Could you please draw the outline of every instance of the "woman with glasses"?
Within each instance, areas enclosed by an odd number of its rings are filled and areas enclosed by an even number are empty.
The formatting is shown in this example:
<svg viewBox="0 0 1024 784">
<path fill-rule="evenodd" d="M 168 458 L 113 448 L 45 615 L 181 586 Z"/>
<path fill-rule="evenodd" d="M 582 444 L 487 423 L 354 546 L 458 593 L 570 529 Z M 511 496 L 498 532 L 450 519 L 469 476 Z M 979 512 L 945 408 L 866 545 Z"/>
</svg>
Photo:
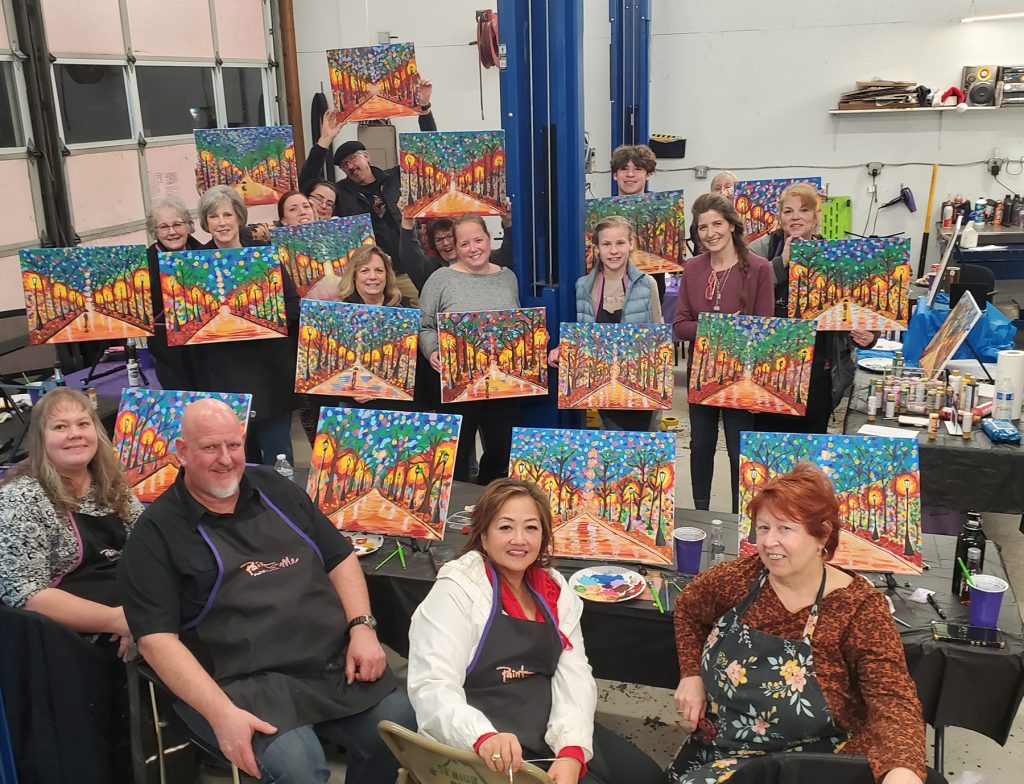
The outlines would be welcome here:
<svg viewBox="0 0 1024 784">
<path fill-rule="evenodd" d="M 148 231 L 155 241 L 147 249 L 148 263 L 151 281 L 159 281 L 158 252 L 193 250 L 203 246 L 193 235 L 194 221 L 189 211 L 181 199 L 175 196 L 167 196 L 153 200 L 146 218 Z M 164 321 L 162 299 L 159 285 L 151 285 L 151 292 L 154 321 L 154 335 L 146 341 L 154 360 L 156 375 L 163 388 L 178 390 L 194 390 L 194 379 L 188 360 L 188 351 L 183 348 L 168 346 Z"/>
<path fill-rule="evenodd" d="M 700 314 L 705 312 L 772 316 L 774 311 L 773 279 L 771 265 L 766 259 L 749 251 L 743 239 L 743 223 L 729 198 L 709 192 L 698 197 L 693 206 L 693 222 L 697 227 L 699 242 L 705 252 L 689 260 L 682 274 L 673 325 L 675 337 L 689 343 L 687 372 L 688 378 L 692 368 L 694 343 Z M 754 415 L 747 410 L 689 403 L 691 438 L 690 471 L 695 509 L 709 510 L 719 418 L 724 424 L 731 471 L 732 513 L 738 510 L 739 439 L 741 431 L 754 429 Z"/>
<path fill-rule="evenodd" d="M 317 220 L 327 220 L 334 216 L 334 209 L 337 199 L 337 190 L 334 184 L 324 178 L 311 181 L 302 191 L 309 199 L 316 213 Z"/>
</svg>

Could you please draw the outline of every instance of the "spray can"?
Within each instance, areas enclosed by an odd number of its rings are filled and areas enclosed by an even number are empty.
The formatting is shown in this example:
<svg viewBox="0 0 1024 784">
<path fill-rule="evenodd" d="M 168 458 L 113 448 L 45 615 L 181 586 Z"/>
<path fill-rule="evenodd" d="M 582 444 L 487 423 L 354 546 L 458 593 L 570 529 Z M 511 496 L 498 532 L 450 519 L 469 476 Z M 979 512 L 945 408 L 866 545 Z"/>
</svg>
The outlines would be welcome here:
<svg viewBox="0 0 1024 784">
<path fill-rule="evenodd" d="M 973 213 L 973 220 L 976 225 L 984 224 L 985 220 L 986 199 L 980 197 L 974 202 Z"/>
<path fill-rule="evenodd" d="M 1003 221 L 1004 211 L 1004 206 L 1002 201 L 995 203 L 994 216 L 992 222 L 993 226 L 1001 226 Z"/>
<path fill-rule="evenodd" d="M 952 228 L 953 222 L 953 205 L 948 195 L 947 200 L 942 204 L 941 211 L 941 224 L 944 229 Z"/>
</svg>

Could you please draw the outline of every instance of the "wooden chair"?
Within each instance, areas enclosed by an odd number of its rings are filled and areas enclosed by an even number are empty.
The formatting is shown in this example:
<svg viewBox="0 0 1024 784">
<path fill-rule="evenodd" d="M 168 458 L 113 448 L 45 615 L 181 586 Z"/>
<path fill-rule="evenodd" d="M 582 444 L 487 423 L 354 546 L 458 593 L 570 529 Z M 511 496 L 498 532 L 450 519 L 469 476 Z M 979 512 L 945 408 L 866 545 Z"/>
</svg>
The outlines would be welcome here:
<svg viewBox="0 0 1024 784">
<path fill-rule="evenodd" d="M 427 738 L 386 719 L 378 724 L 378 733 L 401 764 L 397 784 L 459 784 L 470 781 L 486 784 L 551 784 L 551 780 L 543 770 L 527 762 L 511 779 L 508 773 L 497 773 L 490 769 L 478 755 L 471 751 L 460 750 Z"/>
</svg>

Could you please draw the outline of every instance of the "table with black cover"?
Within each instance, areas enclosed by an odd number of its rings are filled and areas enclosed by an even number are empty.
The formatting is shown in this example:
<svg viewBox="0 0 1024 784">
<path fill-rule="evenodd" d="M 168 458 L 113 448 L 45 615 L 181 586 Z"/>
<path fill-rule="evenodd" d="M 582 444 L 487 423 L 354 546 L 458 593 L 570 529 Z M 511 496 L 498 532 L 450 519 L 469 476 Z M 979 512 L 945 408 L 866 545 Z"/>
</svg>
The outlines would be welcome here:
<svg viewBox="0 0 1024 784">
<path fill-rule="evenodd" d="M 932 641 L 930 623 L 939 618 L 930 605 L 911 602 L 908 598 L 914 588 L 923 587 L 935 591 L 937 601 L 952 621 L 967 622 L 968 608 L 960 605 L 951 592 L 955 537 L 924 534 L 922 555 L 930 568 L 919 576 L 896 576 L 899 587 L 891 593 L 896 617 L 911 625 L 900 628 L 910 672 L 916 683 L 926 722 L 936 727 L 936 767 L 941 770 L 942 731 L 945 726 L 961 726 L 1005 744 L 1024 691 L 1024 627 L 1017 602 L 1011 590 L 1004 598 L 999 621 L 1008 645 L 1005 649 L 990 649 Z M 671 610 L 679 589 L 668 582 L 660 595 L 667 612 L 660 613 L 651 600 L 633 600 L 616 604 L 586 602 L 581 622 L 587 652 L 595 677 L 673 689 L 679 680 Z M 404 656 L 408 654 L 408 632 L 411 615 L 432 587 L 436 574 L 431 557 L 425 552 L 407 553 L 407 567 L 404 571 L 398 558 L 392 558 L 379 569 L 375 568 L 396 549 L 390 538 L 378 552 L 362 558 L 381 640 Z M 443 544 L 458 555 L 467 538 L 459 529 L 470 522 L 463 508 L 476 500 L 481 487 L 455 482 L 450 508 L 452 512 Z M 736 516 L 677 508 L 675 526 L 695 526 L 710 532 L 712 519 L 723 519 L 727 551 L 735 557 L 738 541 Z M 985 572 L 1006 578 L 996 545 L 990 542 L 986 555 Z M 559 559 L 556 566 L 565 577 L 580 569 L 603 562 Z M 884 589 L 884 579 L 873 575 L 872 582 Z"/>
<path fill-rule="evenodd" d="M 926 432 L 919 428 L 901 427 L 895 422 L 878 419 L 874 424 L 918 433 L 921 481 L 921 504 L 928 506 L 938 506 L 958 510 L 1024 515 L 1024 446 L 993 443 L 978 426 L 973 428 L 969 438 L 965 439 L 960 435 L 950 435 L 942 422 L 935 440 L 929 440 Z M 866 414 L 850 409 L 844 423 L 844 433 L 854 435 L 867 423 Z"/>
</svg>

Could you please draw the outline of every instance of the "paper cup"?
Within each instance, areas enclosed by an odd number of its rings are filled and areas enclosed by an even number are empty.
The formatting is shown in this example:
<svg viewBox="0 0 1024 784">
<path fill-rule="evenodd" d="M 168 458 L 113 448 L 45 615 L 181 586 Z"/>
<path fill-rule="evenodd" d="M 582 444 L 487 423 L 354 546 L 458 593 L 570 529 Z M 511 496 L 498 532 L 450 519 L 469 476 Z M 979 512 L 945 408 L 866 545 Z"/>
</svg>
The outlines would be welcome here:
<svg viewBox="0 0 1024 784">
<path fill-rule="evenodd" d="M 689 574 L 696 574 L 700 571 L 703 543 L 707 535 L 702 529 L 691 527 L 680 527 L 673 531 L 677 570 L 682 573 Z"/>
<path fill-rule="evenodd" d="M 978 627 L 992 628 L 997 626 L 1003 595 L 1008 588 L 1007 582 L 995 576 L 980 574 L 971 576 L 975 585 L 969 588 L 970 592 L 969 619 L 970 625 Z"/>
</svg>

